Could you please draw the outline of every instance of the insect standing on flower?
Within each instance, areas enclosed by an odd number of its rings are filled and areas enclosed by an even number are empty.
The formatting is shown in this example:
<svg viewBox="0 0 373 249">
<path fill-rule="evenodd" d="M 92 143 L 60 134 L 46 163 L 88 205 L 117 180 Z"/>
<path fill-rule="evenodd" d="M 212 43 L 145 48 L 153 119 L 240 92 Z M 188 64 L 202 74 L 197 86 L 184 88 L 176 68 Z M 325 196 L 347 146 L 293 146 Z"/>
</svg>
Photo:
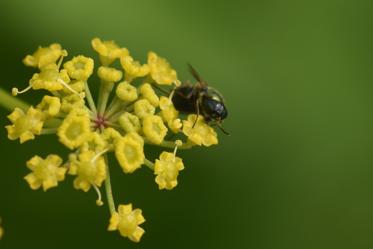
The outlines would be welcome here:
<svg viewBox="0 0 373 249">
<path fill-rule="evenodd" d="M 185 83 L 177 87 L 173 90 L 172 101 L 174 105 L 177 110 L 183 113 L 190 114 L 192 113 L 197 114 L 196 122 L 199 115 L 202 115 L 207 123 L 212 126 L 217 125 L 225 134 L 229 134 L 221 127 L 222 120 L 226 118 L 228 114 L 227 109 L 225 106 L 223 97 L 218 91 L 211 87 L 204 81 L 193 67 L 189 65 L 190 72 L 197 81 L 198 82 L 193 85 L 189 83 Z"/>
</svg>

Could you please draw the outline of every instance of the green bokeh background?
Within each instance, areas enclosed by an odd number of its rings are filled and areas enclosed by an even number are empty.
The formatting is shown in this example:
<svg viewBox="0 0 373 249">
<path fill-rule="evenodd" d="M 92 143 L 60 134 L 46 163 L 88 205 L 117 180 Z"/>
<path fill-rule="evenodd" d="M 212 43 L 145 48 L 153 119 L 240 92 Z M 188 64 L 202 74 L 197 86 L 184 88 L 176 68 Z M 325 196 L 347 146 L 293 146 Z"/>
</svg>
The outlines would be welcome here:
<svg viewBox="0 0 373 249">
<path fill-rule="evenodd" d="M 158 191 L 152 173 L 145 168 L 131 175 L 124 175 L 113 160 L 112 179 L 116 203 L 131 203 L 142 209 L 147 220 L 143 226 L 146 232 L 140 244 L 135 244 L 114 233 L 106 232 L 109 216 L 107 207 L 95 207 L 95 193 L 73 190 L 71 178 L 46 193 L 30 190 L 22 177 L 28 172 L 24 163 L 35 154 L 42 156 L 52 153 L 66 155 L 67 151 L 52 137 L 43 136 L 20 146 L 18 141 L 7 141 L 5 129 L 0 129 L 0 212 L 6 232 L 0 248 L 217 248 L 293 249 L 304 248 L 373 248 L 373 158 L 372 150 L 373 126 L 372 45 L 372 1 L 357 1 L 329 0 L 321 1 L 263 0 L 199 1 L 137 1 L 133 0 L 83 1 L 21 1 L 1 0 L 0 5 L 0 85 L 9 90 L 13 85 L 25 86 L 33 71 L 23 66 L 21 59 L 40 45 L 59 42 L 73 55 L 82 54 L 94 56 L 90 43 L 91 38 L 113 39 L 130 50 L 135 57 L 144 60 L 148 50 L 153 50 L 169 60 L 182 80 L 191 79 L 185 63 L 191 62 L 210 83 L 224 94 L 230 115 L 223 126 L 233 135 L 227 136 L 219 133 L 220 145 L 210 148 L 199 148 L 181 153 L 186 166 L 180 177 L 179 185 L 174 191 Z M 21 97 L 33 104 L 40 98 L 40 94 L 30 93 Z M 6 110 L 0 109 L 0 127 L 7 125 Z"/>
</svg>

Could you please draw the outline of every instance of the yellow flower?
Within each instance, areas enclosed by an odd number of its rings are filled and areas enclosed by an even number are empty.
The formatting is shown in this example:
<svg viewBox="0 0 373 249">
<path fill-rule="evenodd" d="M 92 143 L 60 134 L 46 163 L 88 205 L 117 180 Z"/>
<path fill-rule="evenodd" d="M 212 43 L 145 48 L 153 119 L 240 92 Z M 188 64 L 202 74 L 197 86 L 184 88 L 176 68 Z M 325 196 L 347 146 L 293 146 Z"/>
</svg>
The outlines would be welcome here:
<svg viewBox="0 0 373 249">
<path fill-rule="evenodd" d="M 159 99 L 155 92 L 149 83 L 146 83 L 142 85 L 139 90 L 143 98 L 148 100 L 154 107 L 157 107 L 159 104 Z"/>
<path fill-rule="evenodd" d="M 90 133 L 87 139 L 80 148 L 82 152 L 83 151 L 92 151 L 99 152 L 105 150 L 106 147 L 107 149 L 107 143 L 104 138 L 102 134 L 97 132 L 90 132 Z"/>
<path fill-rule="evenodd" d="M 138 98 L 137 89 L 133 86 L 128 83 L 129 82 L 124 81 L 120 83 L 119 83 L 116 89 L 116 94 L 118 98 L 126 102 L 130 102 L 134 101 Z"/>
<path fill-rule="evenodd" d="M 23 178 L 28 182 L 29 186 L 30 184 L 31 189 L 36 190 L 42 186 L 44 191 L 48 190 L 50 188 L 58 186 L 58 181 L 63 181 L 65 177 L 66 168 L 60 167 L 62 160 L 59 156 L 55 155 L 48 155 L 45 160 L 38 156 L 35 156 L 27 162 L 27 167 L 33 171 Z"/>
<path fill-rule="evenodd" d="M 183 133 L 187 136 L 189 140 L 198 145 L 210 146 L 218 143 L 217 135 L 213 128 L 209 126 L 209 125 L 205 123 L 203 118 L 200 114 L 197 121 L 195 124 L 196 114 L 188 115 L 188 119 L 183 121 Z M 195 126 L 193 127 L 194 122 Z"/>
<path fill-rule="evenodd" d="M 20 138 L 20 144 L 30 140 L 34 139 L 35 135 L 39 135 L 42 129 L 45 116 L 40 110 L 30 107 L 26 113 L 22 110 L 16 107 L 13 112 L 8 116 L 9 120 L 14 124 L 6 126 L 8 133 L 8 137 L 11 141 Z"/>
<path fill-rule="evenodd" d="M 64 62 L 64 67 L 67 71 L 68 75 L 72 78 L 77 80 L 86 81 L 91 75 L 93 73 L 94 63 L 93 59 L 80 55 L 75 57 L 71 60 L 65 63 Z"/>
<path fill-rule="evenodd" d="M 61 56 L 67 56 L 67 52 L 66 50 L 62 50 L 61 45 L 56 43 L 52 43 L 49 47 L 39 47 L 33 55 L 28 55 L 23 59 L 23 63 L 27 66 L 34 67 L 39 67 L 40 69 L 50 64 L 52 64 L 56 62 Z"/>
<path fill-rule="evenodd" d="M 153 115 L 155 112 L 155 107 L 149 103 L 150 102 L 146 99 L 140 99 L 134 103 L 134 111 L 135 115 L 142 119 L 150 115 Z"/>
<path fill-rule="evenodd" d="M 159 144 L 163 142 L 163 140 L 167 133 L 167 129 L 162 120 L 161 117 L 154 115 L 150 115 L 143 118 L 143 132 L 146 137 L 151 143 L 155 144 Z"/>
<path fill-rule="evenodd" d="M 102 66 L 100 66 L 98 70 L 98 77 L 107 82 L 115 82 L 119 81 L 122 77 L 122 72 L 114 68 Z"/>
<path fill-rule="evenodd" d="M 120 234 L 124 237 L 128 237 L 132 241 L 139 242 L 142 236 L 145 232 L 139 225 L 145 222 L 141 209 L 137 209 L 133 210 L 132 207 L 132 203 L 127 205 L 119 205 L 118 212 L 114 212 L 111 217 L 109 226 L 107 230 L 112 231 L 119 230 Z"/>
<path fill-rule="evenodd" d="M 118 120 L 118 121 L 120 125 L 126 133 L 133 132 L 138 132 L 141 128 L 141 126 L 139 118 L 135 115 L 132 114 L 128 112 L 126 112 L 120 116 Z"/>
<path fill-rule="evenodd" d="M 90 131 L 90 121 L 88 113 L 82 109 L 74 110 L 70 112 L 66 118 L 65 118 L 60 126 L 57 131 L 57 134 L 61 143 L 63 143 L 67 147 L 71 149 L 76 148 L 80 146 L 89 139 Z"/>
<path fill-rule="evenodd" d="M 179 113 L 178 112 L 175 108 L 172 102 L 169 98 L 162 96 L 161 95 L 159 103 L 159 106 L 161 110 L 160 114 L 163 119 L 167 124 L 171 131 L 175 133 L 179 132 L 182 126 L 181 119 L 177 118 Z"/>
<path fill-rule="evenodd" d="M 157 54 L 153 52 L 149 52 L 148 55 L 148 63 L 150 70 L 150 74 L 153 80 L 157 83 L 163 85 L 170 85 L 175 82 L 177 81 L 177 74 L 175 70 L 171 68 L 169 63 L 168 63 L 166 59 L 163 58 L 158 56 Z"/>
<path fill-rule="evenodd" d="M 106 168 L 105 161 L 103 157 L 98 155 L 93 151 L 85 151 L 79 154 L 79 161 L 72 155 L 70 159 L 71 161 L 69 170 L 69 174 L 78 176 L 74 180 L 74 188 L 84 190 L 82 191 L 87 192 L 91 187 L 93 185 L 100 187 L 102 183 L 106 178 Z"/>
<path fill-rule="evenodd" d="M 61 106 L 60 100 L 58 97 L 54 97 L 46 95 L 45 95 L 42 100 L 40 104 L 38 104 L 37 108 L 47 115 L 52 117 L 58 114 L 60 110 Z"/>
<path fill-rule="evenodd" d="M 65 96 L 62 99 L 61 110 L 66 113 L 68 113 L 73 110 L 80 109 L 82 109 L 85 105 L 85 103 L 83 99 L 77 95 L 76 94 L 73 94 Z"/>
<path fill-rule="evenodd" d="M 180 171 L 184 169 L 184 166 L 181 158 L 177 157 L 172 153 L 166 152 L 162 152 L 159 159 L 156 160 L 154 168 L 154 172 L 156 176 L 155 180 L 159 187 L 159 189 L 167 189 L 169 190 L 173 188 L 178 184 L 177 179 L 179 172 Z"/>
<path fill-rule="evenodd" d="M 116 130 L 110 127 L 109 128 L 105 128 L 103 132 L 102 133 L 102 137 L 109 146 L 113 146 L 116 142 L 116 141 L 122 137 L 120 133 Z"/>
<path fill-rule="evenodd" d="M 120 58 L 120 62 L 122 66 L 125 71 L 125 75 L 126 81 L 131 82 L 134 78 L 147 76 L 146 75 L 149 73 L 149 68 L 147 64 L 142 65 L 137 61 L 136 61 L 129 55 L 127 55 Z"/>
<path fill-rule="evenodd" d="M 91 43 L 93 48 L 96 52 L 98 52 L 101 63 L 106 66 L 110 64 L 116 59 L 129 54 L 128 50 L 125 48 L 121 48 L 113 41 L 103 41 L 98 38 L 94 38 Z"/>
<path fill-rule="evenodd" d="M 118 139 L 115 144 L 115 155 L 120 165 L 125 173 L 131 173 L 142 165 L 144 161 L 144 153 L 143 149 L 144 143 L 142 138 L 135 132 L 131 132 L 126 134 L 125 136 Z"/>
<path fill-rule="evenodd" d="M 35 73 L 31 79 L 30 80 L 30 85 L 34 90 L 43 89 L 50 91 L 55 91 L 62 90 L 70 80 L 66 70 L 63 70 L 59 71 L 58 66 L 55 64 L 50 64 L 42 68 L 40 73 Z"/>
</svg>

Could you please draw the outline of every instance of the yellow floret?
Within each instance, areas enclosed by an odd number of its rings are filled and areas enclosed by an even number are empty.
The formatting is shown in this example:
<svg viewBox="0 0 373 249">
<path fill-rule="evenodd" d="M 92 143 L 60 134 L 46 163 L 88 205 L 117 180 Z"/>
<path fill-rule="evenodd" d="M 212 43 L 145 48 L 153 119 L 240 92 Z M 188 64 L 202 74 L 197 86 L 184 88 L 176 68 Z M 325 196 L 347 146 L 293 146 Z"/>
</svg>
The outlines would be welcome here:
<svg viewBox="0 0 373 249">
<path fill-rule="evenodd" d="M 128 55 L 120 58 L 120 62 L 122 66 L 125 71 L 125 77 L 126 81 L 130 82 L 135 78 L 139 77 L 143 77 L 147 75 L 149 73 L 149 69 L 148 65 L 144 64 L 142 65 L 137 61 L 136 61 L 129 55 Z"/>
<path fill-rule="evenodd" d="M 155 144 L 159 144 L 163 142 L 163 140 L 167 133 L 167 129 L 163 122 L 161 117 L 154 115 L 150 115 L 143 118 L 143 132 L 146 137 L 151 143 Z"/>
<path fill-rule="evenodd" d="M 93 73 L 94 63 L 93 59 L 80 55 L 75 57 L 69 61 L 65 63 L 64 62 L 64 67 L 67 71 L 68 75 L 72 78 L 77 80 L 86 81 L 91 75 Z"/>
<path fill-rule="evenodd" d="M 141 126 L 139 118 L 137 116 L 130 113 L 128 112 L 126 112 L 120 116 L 118 120 L 119 123 L 123 130 L 128 133 L 131 132 L 138 132 L 141 128 Z"/>
<path fill-rule="evenodd" d="M 171 85 L 171 84 L 176 82 L 177 80 L 177 74 L 175 70 L 171 68 L 169 63 L 168 63 L 166 59 L 163 58 L 158 56 L 157 54 L 153 52 L 149 52 L 148 55 L 148 63 L 150 70 L 150 74 L 153 80 L 157 83 L 163 85 Z"/>
<path fill-rule="evenodd" d="M 108 41 L 103 41 L 98 38 L 94 38 L 91 43 L 93 48 L 99 55 L 100 60 L 103 65 L 107 66 L 111 64 L 114 60 L 126 55 L 130 54 L 126 48 L 121 48 L 113 41 L 112 40 Z"/>
<path fill-rule="evenodd" d="M 39 47 L 34 54 L 30 55 L 28 55 L 23 59 L 23 63 L 27 66 L 34 67 L 39 67 L 39 70 L 40 69 L 50 64 L 52 64 L 56 62 L 61 56 L 65 56 L 67 55 L 67 51 L 66 50 L 62 50 L 61 45 L 56 43 L 52 43 L 49 47 Z"/>
<path fill-rule="evenodd" d="M 136 100 L 138 97 L 137 91 L 136 87 L 133 86 L 128 83 L 129 82 L 124 81 L 120 83 L 119 83 L 116 89 L 116 93 L 117 97 L 123 101 L 127 102 L 131 102 Z"/>
<path fill-rule="evenodd" d="M 86 192 L 90 189 L 92 185 L 100 187 L 102 183 L 106 178 L 106 166 L 104 158 L 101 156 L 97 156 L 96 152 L 87 150 L 79 154 L 79 160 L 74 160 L 74 157 L 70 157 L 71 161 L 70 165 L 69 174 L 78 176 L 74 180 L 74 189 L 80 189 Z"/>
<path fill-rule="evenodd" d="M 68 116 L 64 120 L 58 129 L 57 134 L 61 143 L 62 143 L 67 147 L 71 149 L 77 148 L 82 145 L 89 139 L 90 132 L 90 121 L 88 113 L 83 109 L 78 109 L 70 112 Z"/>
<path fill-rule="evenodd" d="M 111 217 L 109 226 L 107 230 L 112 231 L 119 230 L 120 234 L 124 237 L 128 237 L 132 241 L 139 242 L 142 236 L 145 232 L 139 225 L 145 222 L 141 209 L 137 209 L 133 210 L 132 207 L 132 203 L 127 205 L 119 205 L 118 212 L 114 212 Z"/>
<path fill-rule="evenodd" d="M 174 188 L 177 184 L 177 179 L 179 172 L 180 171 L 184 169 L 184 166 L 181 158 L 177 157 L 172 153 L 166 152 L 162 152 L 159 159 L 156 160 L 154 168 L 154 172 L 156 176 L 155 180 L 159 187 L 159 189 L 167 189 L 169 190 Z"/>
<path fill-rule="evenodd" d="M 59 98 L 46 95 L 45 95 L 42 100 L 40 104 L 38 104 L 37 109 L 41 110 L 42 112 L 51 117 L 52 117 L 58 114 L 60 110 L 61 106 L 61 103 Z"/>
<path fill-rule="evenodd" d="M 150 102 L 146 99 L 140 99 L 134 103 L 134 111 L 135 115 L 142 119 L 150 115 L 153 115 L 155 112 L 155 107 L 149 103 Z"/>
<path fill-rule="evenodd" d="M 98 77 L 107 82 L 115 82 L 119 81 L 122 77 L 122 72 L 114 68 L 102 66 L 100 66 L 98 70 Z"/>
<path fill-rule="evenodd" d="M 148 100 L 154 107 L 157 107 L 159 104 L 159 97 L 158 97 L 153 89 L 149 83 L 146 83 L 142 85 L 139 90 L 143 98 Z"/>
<path fill-rule="evenodd" d="M 30 107 L 26 113 L 22 110 L 16 107 L 13 112 L 8 116 L 9 120 L 14 124 L 6 126 L 8 133 L 8 138 L 11 140 L 15 140 L 19 138 L 21 143 L 34 139 L 35 135 L 39 135 L 42 129 L 45 116 L 40 110 Z"/>
<path fill-rule="evenodd" d="M 55 64 L 50 64 L 42 68 L 40 73 L 35 73 L 29 82 L 29 83 L 33 90 L 44 89 L 50 91 L 55 91 L 62 90 L 66 84 L 70 82 L 70 79 L 68 75 L 66 70 L 63 70 L 59 71 L 58 66 Z"/>
<path fill-rule="evenodd" d="M 131 173 L 138 168 L 143 164 L 145 158 L 143 149 L 144 143 L 142 138 L 135 132 L 131 132 L 120 138 L 116 141 L 115 146 L 115 154 L 118 161 L 120 165 L 125 173 Z"/>
<path fill-rule="evenodd" d="M 82 109 L 85 105 L 84 99 L 75 94 L 71 94 L 71 95 L 64 96 L 62 99 L 61 110 L 66 113 L 68 113 L 73 110 L 80 109 Z"/>
<path fill-rule="evenodd" d="M 27 162 L 27 167 L 33 172 L 24 177 L 24 178 L 28 183 L 30 185 L 31 189 L 36 190 L 42 186 L 44 191 L 48 190 L 50 188 L 58 186 L 58 181 L 63 181 L 65 177 L 66 168 L 60 167 L 62 160 L 59 156 L 55 155 L 48 155 L 46 159 L 42 159 L 40 156 L 35 156 Z"/>
<path fill-rule="evenodd" d="M 218 143 L 217 135 L 213 128 L 204 122 L 203 116 L 199 116 L 197 121 L 195 124 L 195 120 L 197 116 L 198 115 L 192 114 L 188 116 L 188 119 L 183 121 L 183 133 L 187 136 L 189 140 L 198 145 L 210 146 Z"/>
</svg>

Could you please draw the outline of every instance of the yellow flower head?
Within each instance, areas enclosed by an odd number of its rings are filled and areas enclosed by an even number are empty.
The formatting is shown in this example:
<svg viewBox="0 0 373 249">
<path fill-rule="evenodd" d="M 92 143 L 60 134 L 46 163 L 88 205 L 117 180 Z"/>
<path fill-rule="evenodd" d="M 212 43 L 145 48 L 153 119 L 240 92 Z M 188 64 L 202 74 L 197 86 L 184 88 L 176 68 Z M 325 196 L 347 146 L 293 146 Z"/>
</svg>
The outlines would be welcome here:
<svg viewBox="0 0 373 249">
<path fill-rule="evenodd" d="M 139 90 L 143 98 L 148 100 L 154 107 L 157 107 L 159 104 L 159 97 L 158 97 L 153 89 L 149 83 L 146 83 L 142 85 Z"/>
<path fill-rule="evenodd" d="M 50 188 L 58 186 L 58 181 L 63 181 L 65 177 L 66 168 L 60 167 L 62 160 L 59 156 L 55 155 L 48 155 L 46 159 L 42 159 L 40 156 L 35 156 L 27 162 L 27 166 L 32 172 L 25 176 L 24 178 L 28 183 L 30 185 L 31 189 L 36 190 L 42 186 L 44 191 L 48 190 Z"/>
<path fill-rule="evenodd" d="M 93 185 L 100 187 L 102 183 L 106 178 L 106 167 L 104 158 L 95 152 L 93 151 L 85 151 L 79 154 L 79 161 L 73 155 L 70 159 L 71 161 L 70 165 L 69 174 L 73 175 L 77 175 L 74 181 L 74 188 L 84 190 L 82 191 L 87 192 L 91 187 Z"/>
<path fill-rule="evenodd" d="M 122 77 L 122 72 L 114 68 L 104 66 L 100 66 L 98 70 L 98 77 L 107 82 L 118 82 Z"/>
<path fill-rule="evenodd" d="M 30 107 L 26 114 L 22 109 L 17 108 L 8 116 L 9 120 L 14 124 L 6 126 L 8 133 L 8 138 L 11 140 L 15 140 L 19 138 L 21 143 L 34 139 L 35 135 L 39 135 L 42 129 L 45 116 L 40 110 Z"/>
<path fill-rule="evenodd" d="M 71 94 L 71 95 L 64 96 L 62 99 L 61 109 L 63 112 L 68 113 L 73 110 L 80 109 L 84 108 L 84 101 L 82 98 L 75 94 Z"/>
<path fill-rule="evenodd" d="M 122 66 L 125 71 L 125 75 L 126 81 L 131 82 L 134 78 L 147 76 L 146 75 L 149 73 L 149 68 L 147 64 L 142 65 L 137 61 L 136 61 L 129 55 L 127 55 L 120 58 L 120 62 Z"/>
<path fill-rule="evenodd" d="M 128 112 L 126 112 L 120 116 L 118 120 L 118 121 L 120 125 L 126 133 L 133 132 L 138 132 L 141 128 L 141 124 L 139 118 L 135 115 L 132 114 Z"/>
<path fill-rule="evenodd" d="M 37 109 L 38 109 L 47 115 L 51 117 L 56 116 L 59 112 L 61 107 L 61 103 L 59 98 L 46 95 L 45 95 L 42 100 L 40 104 L 38 104 Z"/>
<path fill-rule="evenodd" d="M 103 65 L 107 66 L 109 65 L 116 59 L 129 54 L 128 50 L 125 48 L 121 48 L 113 41 L 103 41 L 98 38 L 94 38 L 91 43 L 93 48 L 99 55 L 100 60 Z"/>
<path fill-rule="evenodd" d="M 66 84 L 70 82 L 70 79 L 68 75 L 66 70 L 63 70 L 59 71 L 58 66 L 55 64 L 50 64 L 42 68 L 40 73 L 35 73 L 31 79 L 30 80 L 30 85 L 34 90 L 43 89 L 50 91 L 56 91 L 61 90 L 64 88 Z"/>
<path fill-rule="evenodd" d="M 23 59 L 23 63 L 27 66 L 33 67 L 37 67 L 40 69 L 50 64 L 54 64 L 61 56 L 67 56 L 67 52 L 66 50 L 62 50 L 61 45 L 56 43 L 52 43 L 49 47 L 39 47 L 33 55 L 28 55 Z"/>
<path fill-rule="evenodd" d="M 154 115 L 150 115 L 143 118 L 143 132 L 146 137 L 149 141 L 150 142 L 154 144 L 159 144 L 163 142 L 163 140 L 167 133 L 167 129 L 163 122 L 161 117 Z"/>
<path fill-rule="evenodd" d="M 179 112 L 176 110 L 172 102 L 169 98 L 162 96 L 160 98 L 159 106 L 161 110 L 160 114 L 163 119 L 167 124 L 171 131 L 175 133 L 179 132 L 182 126 L 181 120 L 178 117 Z"/>
<path fill-rule="evenodd" d="M 159 189 L 167 189 L 169 190 L 174 188 L 177 184 L 177 179 L 179 172 L 180 171 L 184 169 L 184 166 L 181 158 L 177 157 L 172 153 L 166 152 L 162 152 L 159 159 L 156 160 L 154 168 L 154 172 L 156 176 L 155 180 L 159 187 Z"/>
<path fill-rule="evenodd" d="M 119 83 L 116 89 L 116 93 L 117 97 L 123 101 L 127 102 L 131 102 L 136 100 L 138 97 L 137 91 L 136 87 L 133 86 L 128 83 L 129 82 L 124 81 L 120 83 Z"/>
<path fill-rule="evenodd" d="M 153 115 L 155 112 L 155 107 L 149 103 L 150 102 L 146 99 L 140 99 L 134 103 L 134 109 L 135 115 L 142 119 L 150 115 Z"/>
<path fill-rule="evenodd" d="M 183 121 L 183 133 L 187 136 L 189 140 L 198 145 L 210 146 L 218 143 L 217 135 L 213 128 L 204 122 L 203 116 L 199 116 L 197 121 L 195 124 L 195 120 L 197 116 L 194 114 L 192 114 L 188 116 L 188 119 Z"/>
<path fill-rule="evenodd" d="M 77 110 L 72 110 L 69 114 L 64 120 L 58 129 L 57 134 L 61 143 L 62 143 L 67 147 L 71 149 L 77 148 L 82 145 L 89 139 L 90 132 L 90 121 L 88 113 L 83 109 L 79 109 Z"/>
<path fill-rule="evenodd" d="M 131 173 L 141 166 L 143 163 L 145 158 L 143 149 L 144 143 L 143 139 L 135 132 L 131 132 L 120 138 L 116 141 L 115 148 L 115 154 L 118 161 L 120 165 L 125 173 Z"/>
<path fill-rule="evenodd" d="M 91 75 L 93 73 L 94 63 L 93 59 L 80 55 L 73 58 L 73 59 L 69 61 L 64 64 L 64 67 L 67 71 L 68 75 L 72 78 L 77 80 L 86 81 Z"/>
<path fill-rule="evenodd" d="M 112 231 L 119 230 L 120 234 L 124 237 L 128 237 L 132 241 L 139 242 L 142 236 L 145 232 L 139 225 L 145 222 L 141 209 L 137 209 L 133 210 L 132 207 L 132 203 L 127 205 L 119 205 L 118 212 L 113 213 L 111 217 L 109 226 L 107 230 Z"/>
<path fill-rule="evenodd" d="M 150 70 L 150 74 L 153 80 L 157 83 L 163 85 L 171 85 L 171 84 L 176 82 L 177 80 L 177 74 L 175 70 L 171 68 L 169 63 L 168 63 L 166 59 L 163 58 L 158 56 L 157 54 L 153 52 L 149 52 L 148 55 L 148 63 Z"/>
</svg>

